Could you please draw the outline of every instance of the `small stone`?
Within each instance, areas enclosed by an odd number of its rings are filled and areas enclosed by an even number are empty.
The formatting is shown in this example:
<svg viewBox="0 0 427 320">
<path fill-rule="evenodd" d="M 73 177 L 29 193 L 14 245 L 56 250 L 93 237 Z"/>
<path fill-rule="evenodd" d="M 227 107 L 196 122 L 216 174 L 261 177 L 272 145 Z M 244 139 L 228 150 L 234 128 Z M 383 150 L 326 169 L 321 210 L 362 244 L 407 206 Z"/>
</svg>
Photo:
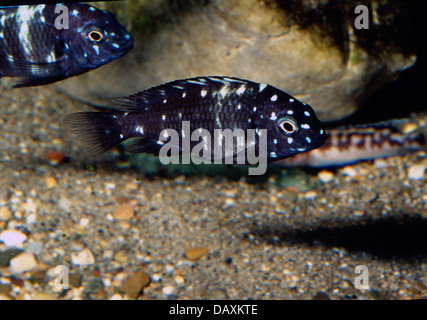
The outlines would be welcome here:
<svg viewBox="0 0 427 320">
<path fill-rule="evenodd" d="M 177 274 L 174 279 L 177 284 L 180 285 L 184 284 L 185 280 L 182 276 L 178 275 Z"/>
<path fill-rule="evenodd" d="M 9 294 L 9 293 L 12 289 L 12 288 L 11 284 L 4 284 L 0 283 L 0 294 Z"/>
<path fill-rule="evenodd" d="M 410 167 L 408 172 L 408 176 L 410 180 L 421 180 L 424 178 L 425 170 L 425 166 L 423 165 L 414 165 Z"/>
<path fill-rule="evenodd" d="M 46 155 L 47 158 L 49 162 L 52 166 L 56 166 L 62 162 L 65 158 L 65 155 L 62 153 L 58 152 L 54 150 L 49 150 Z"/>
<path fill-rule="evenodd" d="M 129 278 L 121 287 L 120 291 L 122 291 L 128 295 L 130 297 L 134 299 L 138 297 L 144 287 L 145 287 L 149 284 L 150 280 L 149 276 L 143 271 L 139 270 Z"/>
<path fill-rule="evenodd" d="M 127 182 L 125 185 L 125 191 L 129 192 L 132 191 L 136 190 L 140 187 L 139 186 L 137 183 L 133 182 Z"/>
<path fill-rule="evenodd" d="M 48 293 L 36 292 L 32 297 L 33 300 L 57 300 L 57 298 L 51 294 Z"/>
<path fill-rule="evenodd" d="M 0 253 L 0 268 L 9 266 L 10 260 L 22 253 L 23 251 L 19 249 L 11 249 L 1 252 Z"/>
<path fill-rule="evenodd" d="M 162 288 L 162 292 L 166 295 L 170 295 L 173 294 L 173 293 L 175 289 L 173 286 L 167 286 Z"/>
<path fill-rule="evenodd" d="M 72 261 L 73 264 L 76 265 L 84 266 L 93 265 L 95 262 L 95 258 L 93 254 L 89 248 L 86 248 L 81 251 L 77 253 L 72 253 L 71 257 Z"/>
<path fill-rule="evenodd" d="M 28 253 L 24 252 L 10 260 L 10 269 L 9 267 L 10 272 L 14 274 L 18 274 L 29 271 L 37 266 L 37 261 L 35 257 L 32 253 Z"/>
<path fill-rule="evenodd" d="M 123 297 L 119 294 L 115 293 L 117 294 L 115 294 L 109 299 L 112 300 L 123 300 Z"/>
<path fill-rule="evenodd" d="M 134 216 L 134 210 L 132 206 L 130 204 L 126 203 L 123 203 L 118 205 L 113 214 L 116 219 L 121 220 L 128 220 L 133 218 Z"/>
<path fill-rule="evenodd" d="M 7 207 L 3 207 L 5 206 L 1 207 L 0 208 L 0 220 L 5 221 L 6 221 L 13 217 L 12 211 Z"/>
<path fill-rule="evenodd" d="M 341 172 L 343 175 L 348 176 L 352 178 L 356 177 L 357 175 L 357 171 L 353 168 L 348 166 L 344 168 L 343 168 Z"/>
<path fill-rule="evenodd" d="M 64 197 L 61 197 L 58 202 L 58 204 L 59 208 L 63 210 L 68 213 L 71 212 L 72 202 L 68 199 Z"/>
<path fill-rule="evenodd" d="M 23 244 L 27 239 L 27 235 L 17 230 L 4 230 L 0 235 L 0 241 L 2 241 L 7 247 L 14 246 L 19 246 Z"/>
<path fill-rule="evenodd" d="M 206 247 L 194 247 L 187 249 L 187 251 L 185 253 L 185 257 L 189 260 L 195 261 L 199 259 L 208 254 L 208 248 Z"/>
<path fill-rule="evenodd" d="M 355 210 L 353 213 L 354 216 L 361 217 L 365 214 L 365 211 L 363 210 Z"/>
<path fill-rule="evenodd" d="M 326 183 L 327 183 L 331 182 L 334 178 L 334 174 L 332 172 L 325 170 L 323 170 L 318 173 L 318 178 L 321 182 Z"/>
<path fill-rule="evenodd" d="M 45 182 L 48 189 L 49 187 L 49 189 L 54 187 L 57 186 L 57 181 L 55 177 L 54 176 L 50 176 L 45 178 Z"/>
<path fill-rule="evenodd" d="M 70 273 L 69 276 L 69 284 L 74 287 L 77 288 L 81 287 L 82 283 L 83 276 L 81 274 L 77 273 Z"/>
<path fill-rule="evenodd" d="M 87 227 L 89 225 L 90 221 L 88 218 L 84 217 L 85 218 L 81 218 L 80 221 L 80 225 L 83 227 Z"/>
<path fill-rule="evenodd" d="M 317 192 L 313 190 L 311 191 L 309 191 L 304 194 L 304 199 L 309 200 L 314 200 L 317 196 Z"/>
</svg>

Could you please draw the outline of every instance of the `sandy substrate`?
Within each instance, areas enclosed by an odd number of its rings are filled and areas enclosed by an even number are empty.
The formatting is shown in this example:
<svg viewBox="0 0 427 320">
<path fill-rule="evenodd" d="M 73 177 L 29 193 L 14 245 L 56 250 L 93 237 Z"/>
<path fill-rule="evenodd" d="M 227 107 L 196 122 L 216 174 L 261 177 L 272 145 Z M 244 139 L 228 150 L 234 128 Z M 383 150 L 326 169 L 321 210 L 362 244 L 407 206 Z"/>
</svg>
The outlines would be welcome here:
<svg viewBox="0 0 427 320">
<path fill-rule="evenodd" d="M 427 198 L 426 153 L 421 151 L 405 156 L 360 163 L 328 172 L 307 172 L 298 170 L 291 183 L 285 183 L 289 171 L 276 172 L 262 182 L 249 181 L 244 175 L 238 180 L 220 174 L 172 175 L 162 173 L 146 175 L 122 163 L 117 167 L 118 152 L 112 152 L 96 159 L 89 158 L 81 146 L 61 126 L 64 114 L 88 109 L 84 105 L 56 92 L 54 85 L 41 88 L 7 90 L 2 87 L 0 100 L 0 298 L 9 299 L 308 299 L 314 298 L 347 299 L 410 299 L 427 297 Z M 370 290 L 356 289 L 357 265 L 367 266 Z M 58 274 L 68 272 L 68 289 L 56 281 Z M 57 165 L 54 160 L 65 154 L 66 159 Z"/>
</svg>

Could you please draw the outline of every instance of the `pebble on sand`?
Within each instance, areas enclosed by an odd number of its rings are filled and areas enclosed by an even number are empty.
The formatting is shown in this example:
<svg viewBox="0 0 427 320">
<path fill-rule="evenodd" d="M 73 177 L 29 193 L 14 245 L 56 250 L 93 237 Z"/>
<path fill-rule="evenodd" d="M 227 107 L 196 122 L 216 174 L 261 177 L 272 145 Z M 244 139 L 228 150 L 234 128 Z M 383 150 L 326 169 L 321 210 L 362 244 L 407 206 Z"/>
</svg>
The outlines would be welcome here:
<svg viewBox="0 0 427 320">
<path fill-rule="evenodd" d="M 126 203 L 122 203 L 118 205 L 113 214 L 116 219 L 121 220 L 128 220 L 133 218 L 134 216 L 134 210 L 132 206 L 130 204 Z"/>
<path fill-rule="evenodd" d="M 32 253 L 23 252 L 17 256 L 10 260 L 10 265 L 9 269 L 11 273 L 16 274 L 18 274 L 26 272 L 36 267 L 37 265 L 37 261 L 35 257 Z"/>
<path fill-rule="evenodd" d="M 185 252 L 185 256 L 188 260 L 195 261 L 199 259 L 208 254 L 208 248 L 206 247 L 194 247 L 187 249 L 187 251 Z"/>
<path fill-rule="evenodd" d="M 414 165 L 410 167 L 408 172 L 408 176 L 410 180 L 421 180 L 424 178 L 425 170 L 425 166 L 423 165 Z"/>
<path fill-rule="evenodd" d="M 27 235 L 17 230 L 13 230 L 7 229 L 9 230 L 4 230 L 0 235 L 0 241 L 4 243 L 7 247 L 15 246 L 19 246 L 23 244 L 27 239 Z"/>
<path fill-rule="evenodd" d="M 1 207 L 0 208 L 0 220 L 5 221 L 9 220 L 9 219 L 13 217 L 12 212 L 8 207 L 3 206 Z"/>
<path fill-rule="evenodd" d="M 47 158 L 49 162 L 52 166 L 56 166 L 62 162 L 65 158 L 65 155 L 62 153 L 58 152 L 54 150 L 49 150 L 46 155 Z"/>
<path fill-rule="evenodd" d="M 93 265 L 95 262 L 95 258 L 93 254 L 90 249 L 86 248 L 81 251 L 76 253 L 73 253 L 71 257 L 72 261 L 73 264 L 76 265 L 84 266 Z"/>
<path fill-rule="evenodd" d="M 318 175 L 319 180 L 324 183 L 328 183 L 332 181 L 334 178 L 334 174 L 332 172 L 325 170 L 323 170 L 319 172 Z"/>
<path fill-rule="evenodd" d="M 149 284 L 150 280 L 149 276 L 143 271 L 139 270 L 129 278 L 121 287 L 121 291 L 125 293 L 130 297 L 134 299 L 138 297 L 144 287 L 145 287 Z"/>
<path fill-rule="evenodd" d="M 57 181 L 55 177 L 53 176 L 49 176 L 45 178 L 45 181 L 47 188 L 55 188 L 53 187 L 57 186 Z"/>
</svg>

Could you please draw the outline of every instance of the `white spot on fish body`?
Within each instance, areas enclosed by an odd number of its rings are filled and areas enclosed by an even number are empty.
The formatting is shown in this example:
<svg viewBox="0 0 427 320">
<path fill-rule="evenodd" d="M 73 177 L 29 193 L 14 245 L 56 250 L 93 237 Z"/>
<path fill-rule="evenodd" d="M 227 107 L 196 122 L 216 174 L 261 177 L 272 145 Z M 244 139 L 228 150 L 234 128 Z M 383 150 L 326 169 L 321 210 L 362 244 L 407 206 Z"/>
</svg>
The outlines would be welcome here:
<svg viewBox="0 0 427 320">
<path fill-rule="evenodd" d="M 167 99 L 164 99 L 163 102 L 163 104 L 166 104 L 167 103 Z"/>
<path fill-rule="evenodd" d="M 304 113 L 308 118 L 310 115 L 311 114 L 307 111 L 305 111 Z"/>
<path fill-rule="evenodd" d="M 311 143 L 312 140 L 308 137 L 305 138 L 308 143 Z"/>
<path fill-rule="evenodd" d="M 72 15 L 77 17 L 79 13 L 78 10 L 74 9 L 72 12 Z"/>
<path fill-rule="evenodd" d="M 319 132 L 322 136 L 324 134 L 324 130 L 322 129 L 321 128 Z"/>
<path fill-rule="evenodd" d="M 276 120 L 277 118 L 276 113 L 274 112 L 272 112 L 270 119 L 272 120 Z"/>
<path fill-rule="evenodd" d="M 182 97 L 183 98 L 187 97 L 186 96 L 186 92 L 183 92 Z"/>
<path fill-rule="evenodd" d="M 306 150 L 306 148 L 297 148 L 297 152 L 298 151 L 302 152 Z"/>
<path fill-rule="evenodd" d="M 179 119 L 182 119 L 182 113 L 180 111 L 178 115 Z"/>
<path fill-rule="evenodd" d="M 274 144 L 277 144 L 278 143 L 277 139 L 275 139 L 273 140 Z"/>
<path fill-rule="evenodd" d="M 0 38 L 4 38 L 4 36 L 3 32 L 0 32 Z"/>
<path fill-rule="evenodd" d="M 288 144 L 292 144 L 293 142 L 293 138 L 289 137 L 287 139 Z"/>
<path fill-rule="evenodd" d="M 94 45 L 93 47 L 97 55 L 99 55 L 99 46 L 98 45 Z"/>
<path fill-rule="evenodd" d="M 277 97 L 278 99 L 277 95 L 273 95 L 270 100 L 274 102 L 275 101 L 277 101 Z"/>
<path fill-rule="evenodd" d="M 89 7 L 89 11 L 94 11 L 97 10 L 93 7 Z"/>
<path fill-rule="evenodd" d="M 47 56 L 46 61 L 50 63 L 55 61 L 55 51 L 51 51 L 49 55 Z"/>
<path fill-rule="evenodd" d="M 144 130 L 143 126 L 137 126 L 135 129 L 136 132 L 141 132 L 139 133 L 144 134 Z"/>
<path fill-rule="evenodd" d="M 225 98 L 228 92 L 228 86 L 224 86 L 220 91 L 221 96 L 224 98 Z"/>
<path fill-rule="evenodd" d="M 159 145 L 163 145 L 166 143 L 162 141 L 157 141 L 157 144 Z"/>
<path fill-rule="evenodd" d="M 165 131 L 164 129 L 163 133 L 163 137 L 166 138 L 169 136 L 166 129 Z"/>
<path fill-rule="evenodd" d="M 301 124 L 301 128 L 306 129 L 310 129 L 310 126 L 307 124 Z"/>
<path fill-rule="evenodd" d="M 123 137 L 123 134 L 120 134 L 120 138 L 123 139 L 124 135 Z"/>
<path fill-rule="evenodd" d="M 114 48 L 118 48 L 121 46 L 117 43 L 113 43 L 112 45 Z"/>
<path fill-rule="evenodd" d="M 272 152 L 271 151 L 270 156 L 276 158 L 274 157 L 278 157 L 277 156 L 276 152 Z"/>
<path fill-rule="evenodd" d="M 256 106 L 253 108 L 253 112 L 256 112 L 257 111 L 257 107 Z"/>
<path fill-rule="evenodd" d="M 267 84 L 262 83 L 260 84 L 259 85 L 259 92 L 262 92 L 267 86 Z"/>
<path fill-rule="evenodd" d="M 202 91 L 201 89 L 201 97 L 205 97 L 207 94 L 207 90 L 203 89 Z"/>
<path fill-rule="evenodd" d="M 291 110 L 290 110 L 286 112 L 288 113 L 287 114 L 291 115 L 295 112 Z"/>
<path fill-rule="evenodd" d="M 162 115 L 162 120 L 165 121 L 166 119 L 166 115 Z"/>
<path fill-rule="evenodd" d="M 292 98 L 290 98 L 289 101 L 291 103 L 293 103 L 295 100 Z"/>
<path fill-rule="evenodd" d="M 240 95 L 244 93 L 246 89 L 245 85 L 243 85 L 235 92 L 239 95 Z"/>
<path fill-rule="evenodd" d="M 240 110 L 241 108 L 241 104 L 238 104 L 237 109 Z"/>
</svg>

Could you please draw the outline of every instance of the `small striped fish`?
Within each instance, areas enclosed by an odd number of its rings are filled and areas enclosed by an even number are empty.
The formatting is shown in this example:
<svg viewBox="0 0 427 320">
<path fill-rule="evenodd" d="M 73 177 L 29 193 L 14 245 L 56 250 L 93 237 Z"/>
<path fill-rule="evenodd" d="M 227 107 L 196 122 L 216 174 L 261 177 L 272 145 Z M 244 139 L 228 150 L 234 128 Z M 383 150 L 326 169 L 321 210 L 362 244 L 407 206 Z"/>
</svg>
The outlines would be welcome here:
<svg viewBox="0 0 427 320">
<path fill-rule="evenodd" d="M 385 122 L 376 123 L 351 127 L 340 127 L 328 130 L 328 138 L 325 144 L 321 147 L 306 153 L 302 153 L 277 162 L 277 164 L 285 166 L 301 166 L 318 167 L 341 166 L 353 163 L 359 161 L 392 156 L 406 153 L 415 150 L 426 149 L 427 117 L 424 119 L 417 119 L 413 118 L 392 120 Z"/>
</svg>

